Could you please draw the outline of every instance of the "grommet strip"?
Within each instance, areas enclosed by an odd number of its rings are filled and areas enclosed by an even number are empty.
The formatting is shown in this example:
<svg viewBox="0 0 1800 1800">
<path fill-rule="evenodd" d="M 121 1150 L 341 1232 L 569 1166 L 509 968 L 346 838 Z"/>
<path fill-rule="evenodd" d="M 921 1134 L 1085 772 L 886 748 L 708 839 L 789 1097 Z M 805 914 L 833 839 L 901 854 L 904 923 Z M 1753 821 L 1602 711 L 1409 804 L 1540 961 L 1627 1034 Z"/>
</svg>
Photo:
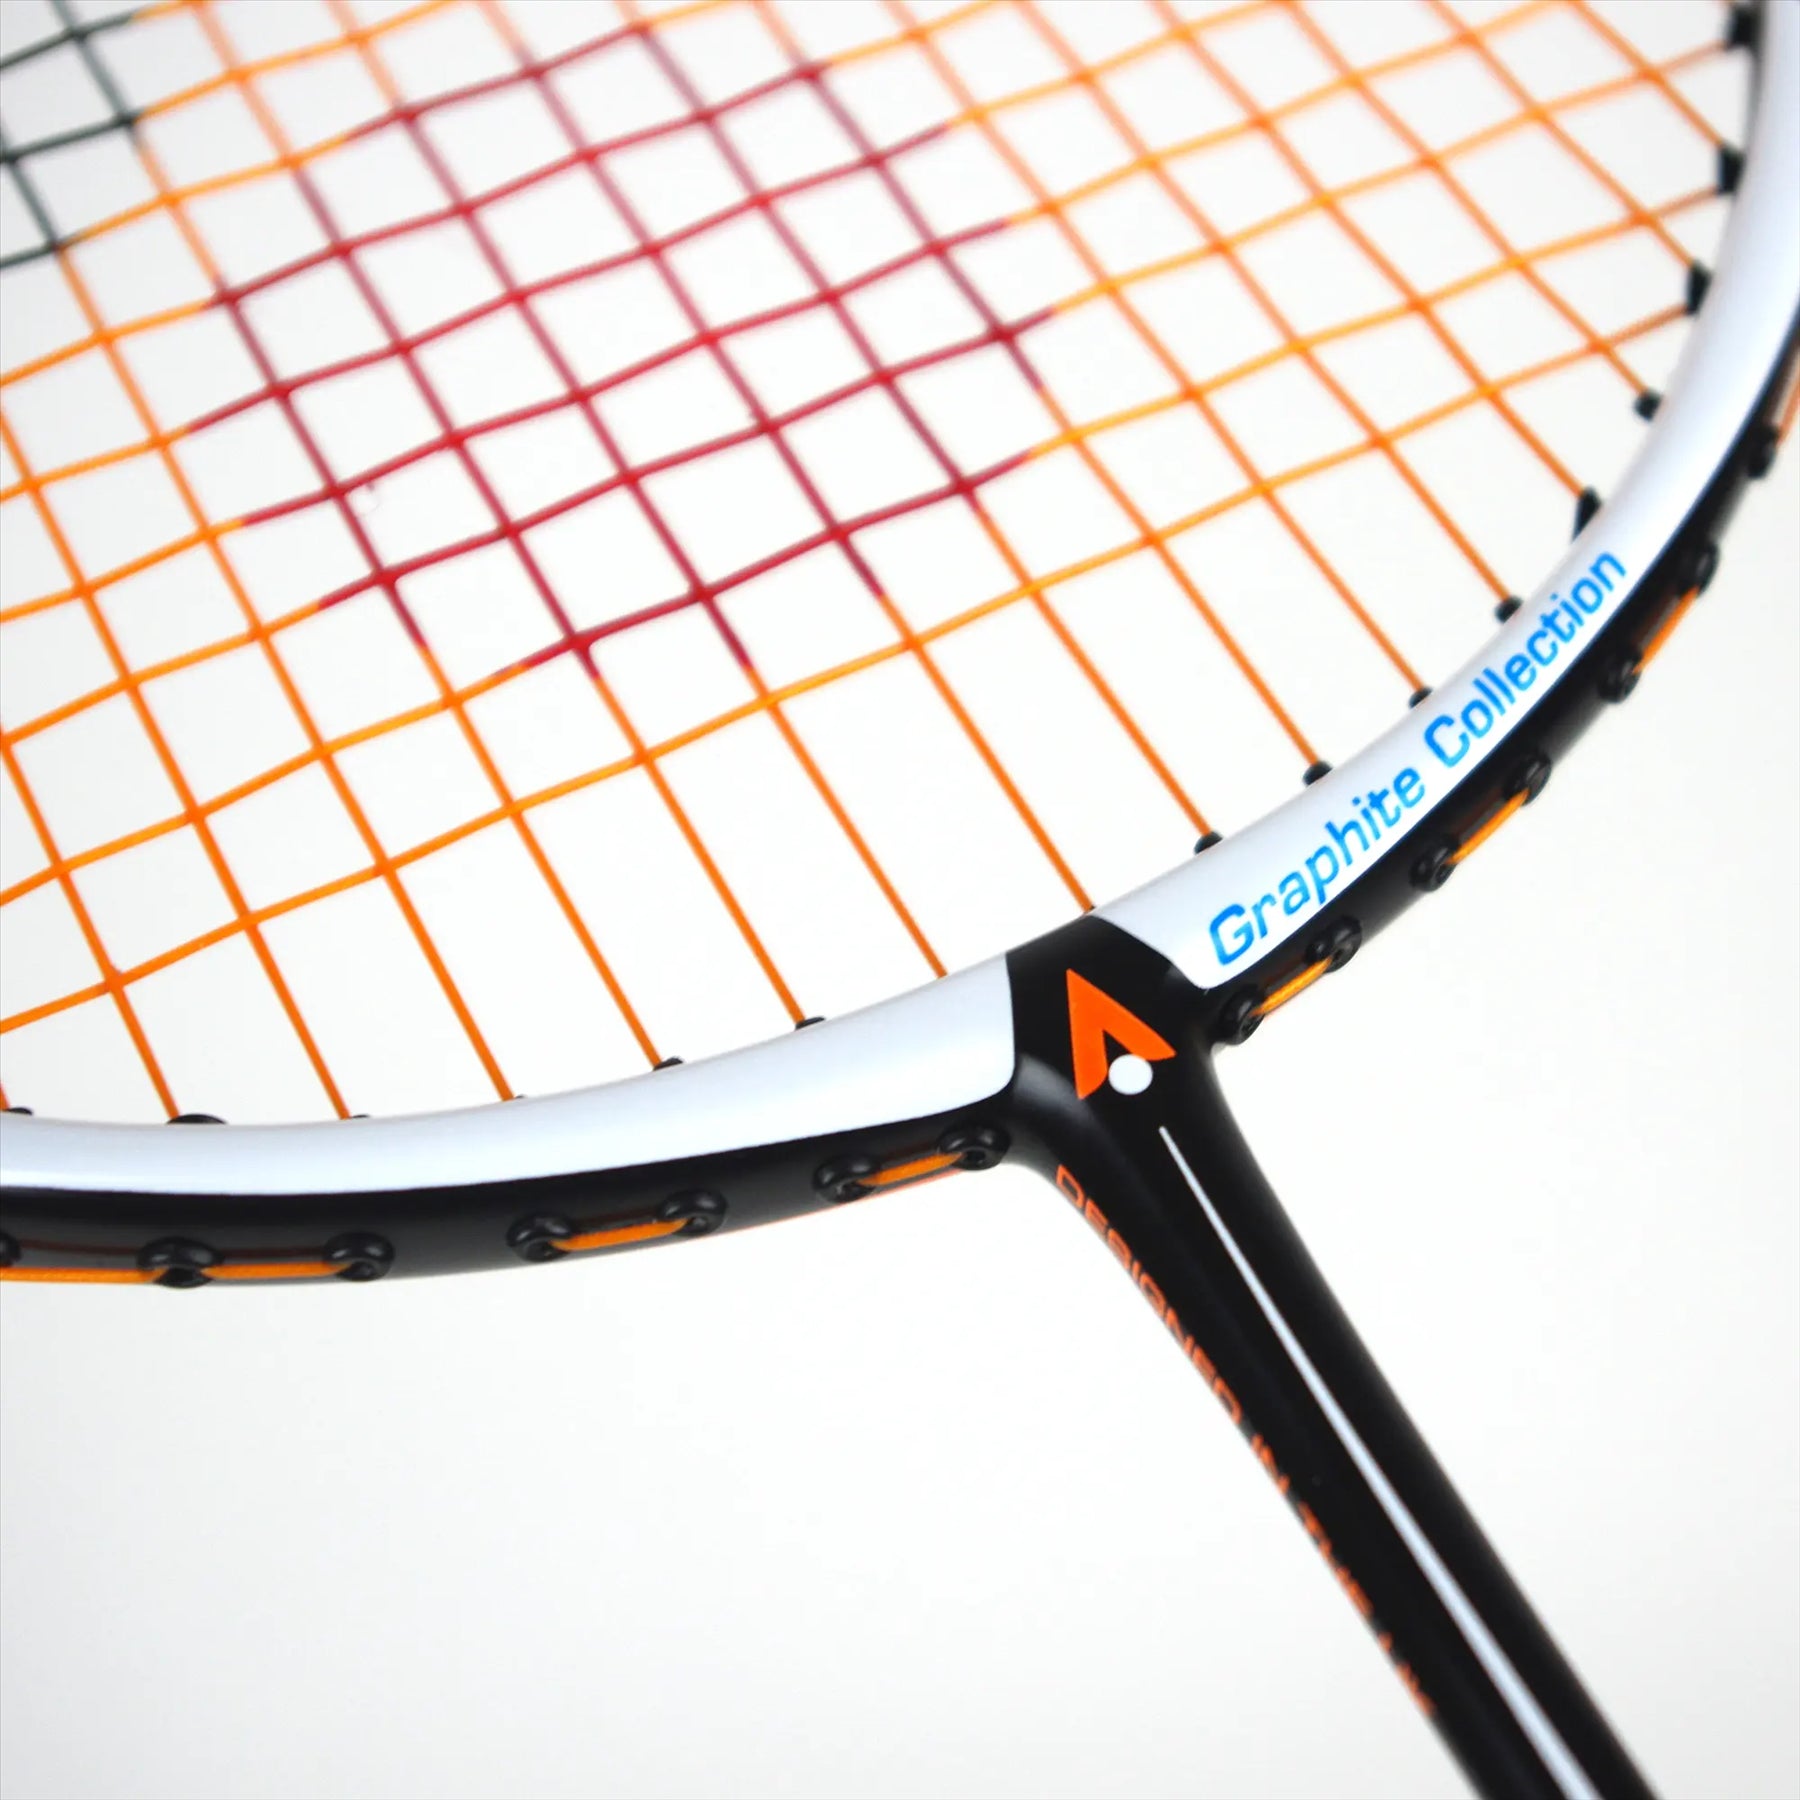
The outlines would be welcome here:
<svg viewBox="0 0 1800 1800">
<path fill-rule="evenodd" d="M 323 1260 L 306 1262 L 221 1262 L 200 1273 L 202 1280 L 268 1280 L 334 1277 L 342 1273 L 336 1264 Z M 199 1282 L 169 1282 L 165 1280 L 164 1285 L 199 1285 Z"/>
<path fill-rule="evenodd" d="M 1512 795 L 1475 831 L 1446 856 L 1448 867 L 1455 868 L 1482 847 L 1493 836 L 1529 801 L 1530 796 L 1522 791 Z"/>
<path fill-rule="evenodd" d="M 679 1235 L 685 1228 L 686 1220 L 659 1220 L 624 1226 L 599 1228 L 587 1231 L 573 1232 L 555 1241 L 557 1249 L 564 1253 L 570 1253 L 619 1247 Z"/>
<path fill-rule="evenodd" d="M 614 1249 L 681 1236 L 696 1236 L 711 1231 L 724 1219 L 726 1208 L 723 1198 L 708 1191 L 689 1191 L 669 1197 L 651 1218 L 639 1217 L 582 1223 L 560 1214 L 531 1214 L 514 1222 L 505 1236 L 509 1247 L 526 1262 L 550 1262 L 571 1254 Z"/>
<path fill-rule="evenodd" d="M 323 1256 L 256 1259 L 221 1253 L 198 1241 L 172 1238 L 155 1241 L 135 1253 L 135 1266 L 112 1268 L 26 1261 L 25 1247 L 7 1237 L 4 1247 L 11 1255 L 0 1254 L 0 1280 L 24 1282 L 117 1285 L 154 1285 L 182 1290 L 206 1286 L 218 1281 L 283 1281 L 334 1278 L 362 1283 L 379 1278 L 393 1265 L 394 1251 L 384 1238 L 365 1233 L 349 1233 L 332 1240 Z"/>
<path fill-rule="evenodd" d="M 1244 1043 L 1269 1015 L 1283 1007 L 1328 974 L 1343 967 L 1361 947 L 1363 935 L 1359 922 L 1345 917 L 1315 935 L 1306 943 L 1302 966 L 1267 993 L 1253 987 L 1241 989 L 1224 1004 L 1213 1026 L 1216 1041 L 1234 1045 Z"/>
<path fill-rule="evenodd" d="M 1550 764 L 1548 758 L 1537 756 L 1529 760 L 1520 771 L 1512 793 L 1478 828 L 1448 852 L 1445 862 L 1449 868 L 1457 867 L 1486 843 L 1527 804 L 1541 793 L 1549 778 Z"/>
<path fill-rule="evenodd" d="M 1630 674 L 1633 685 L 1664 648 L 1703 590 L 1697 586 L 1688 591 L 1670 610 L 1648 642 L 1630 665 Z"/>
<path fill-rule="evenodd" d="M 964 1126 L 946 1130 L 933 1149 L 904 1152 L 888 1161 L 861 1152 L 835 1158 L 820 1166 L 814 1177 L 814 1188 L 834 1203 L 850 1201 L 899 1187 L 917 1185 L 962 1170 L 977 1170 L 992 1167 L 1001 1160 L 1010 1144 L 1005 1134 L 991 1126 Z"/>
<path fill-rule="evenodd" d="M 36 1266 L 16 1264 L 0 1268 L 0 1281 L 48 1283 L 77 1283 L 131 1285 L 145 1285 L 152 1282 L 153 1277 L 144 1271 L 136 1269 L 98 1269 L 63 1266 Z"/>
<path fill-rule="evenodd" d="M 1354 920 L 1343 920 L 1307 944 L 1306 953 L 1308 960 L 1300 970 L 1265 996 L 1254 1008 L 1253 1015 L 1259 1021 L 1288 1003 L 1326 975 L 1344 966 L 1360 947 L 1362 940 L 1361 926 Z"/>
</svg>

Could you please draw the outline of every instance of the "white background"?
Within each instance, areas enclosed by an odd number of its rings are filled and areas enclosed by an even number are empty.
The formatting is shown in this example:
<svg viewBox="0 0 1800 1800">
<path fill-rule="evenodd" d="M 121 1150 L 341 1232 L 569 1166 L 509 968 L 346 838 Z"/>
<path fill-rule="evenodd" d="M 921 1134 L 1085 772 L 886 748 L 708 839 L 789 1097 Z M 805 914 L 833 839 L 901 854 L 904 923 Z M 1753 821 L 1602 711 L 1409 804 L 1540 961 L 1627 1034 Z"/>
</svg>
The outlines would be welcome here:
<svg viewBox="0 0 1800 1800">
<path fill-rule="evenodd" d="M 0 1314 L 0 1790 L 11 1800 L 388 1796 L 1454 1795 L 1460 1781 L 1256 1467 L 1102 1251 L 1050 1190 L 1007 1170 L 894 1197 L 819 1222 L 550 1272 L 298 1293 L 8 1290 Z M 1658 1787 L 1670 1795 L 1789 1796 L 1800 1790 L 1800 1246 L 1797 1241 L 1796 709 L 1800 464 L 1792 453 L 1740 519 L 1716 585 L 1628 706 L 1599 726 L 1535 805 L 1432 901 L 1230 1060 L 1226 1078 L 1248 1132 L 1328 1275 L 1450 1471 Z"/>
</svg>

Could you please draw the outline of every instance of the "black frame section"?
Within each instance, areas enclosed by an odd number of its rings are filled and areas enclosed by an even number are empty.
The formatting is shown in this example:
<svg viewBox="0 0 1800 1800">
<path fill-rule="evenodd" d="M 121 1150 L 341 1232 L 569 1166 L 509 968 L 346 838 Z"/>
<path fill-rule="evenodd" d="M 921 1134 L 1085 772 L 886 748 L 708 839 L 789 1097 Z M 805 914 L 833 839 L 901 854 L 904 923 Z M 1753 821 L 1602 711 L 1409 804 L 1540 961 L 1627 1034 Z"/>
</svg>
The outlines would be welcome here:
<svg viewBox="0 0 1800 1800">
<path fill-rule="evenodd" d="M 875 1170 L 946 1156 L 962 1169 L 993 1166 L 1009 1147 L 996 1104 L 804 1140 L 643 1166 L 480 1185 L 266 1196 L 160 1195 L 9 1187 L 0 1192 L 0 1264 L 112 1271 L 169 1266 L 168 1245 L 185 1242 L 197 1252 L 187 1262 L 202 1278 L 158 1277 L 162 1286 L 206 1286 L 205 1268 L 236 1262 L 292 1261 L 305 1273 L 346 1238 L 372 1239 L 387 1246 L 386 1265 L 372 1273 L 428 1276 L 576 1260 L 597 1251 L 559 1248 L 560 1235 L 601 1234 L 680 1218 L 683 1228 L 641 1242 L 675 1241 L 830 1210 L 873 1189 L 844 1193 L 846 1169 Z M 342 1278 L 370 1280 L 346 1267 Z"/>
</svg>

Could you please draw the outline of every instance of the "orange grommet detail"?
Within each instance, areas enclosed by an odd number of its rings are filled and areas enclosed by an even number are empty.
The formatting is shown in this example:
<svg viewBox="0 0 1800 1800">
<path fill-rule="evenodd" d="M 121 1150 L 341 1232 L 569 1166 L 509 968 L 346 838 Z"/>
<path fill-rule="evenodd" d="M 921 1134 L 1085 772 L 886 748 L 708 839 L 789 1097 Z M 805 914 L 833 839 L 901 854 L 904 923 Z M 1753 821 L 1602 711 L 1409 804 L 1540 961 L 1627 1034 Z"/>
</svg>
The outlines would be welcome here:
<svg viewBox="0 0 1800 1800">
<path fill-rule="evenodd" d="M 611 1248 L 669 1237 L 684 1231 L 689 1223 L 686 1219 L 657 1220 L 572 1233 L 552 1240 L 556 1247 L 566 1253 Z"/>
<path fill-rule="evenodd" d="M 1287 1003 L 1312 985 L 1332 968 L 1332 959 L 1325 957 L 1308 965 L 1265 997 L 1254 1009 L 1255 1017 L 1263 1018 Z"/>
<path fill-rule="evenodd" d="M 80 1283 L 126 1285 L 147 1285 L 155 1281 L 151 1272 L 137 1269 L 99 1269 L 95 1268 L 7 1266 L 0 1268 L 0 1281 L 48 1283 Z"/>
<path fill-rule="evenodd" d="M 1661 652 L 1698 597 L 1700 589 L 1695 588 L 1682 597 L 1667 615 L 1636 660 L 1632 670 L 1634 677 L 1640 675 Z"/>
<path fill-rule="evenodd" d="M 1482 846 L 1516 814 L 1528 802 L 1528 794 L 1516 793 L 1494 812 L 1484 823 L 1449 854 L 1447 861 L 1453 867 L 1458 865 Z"/>
</svg>

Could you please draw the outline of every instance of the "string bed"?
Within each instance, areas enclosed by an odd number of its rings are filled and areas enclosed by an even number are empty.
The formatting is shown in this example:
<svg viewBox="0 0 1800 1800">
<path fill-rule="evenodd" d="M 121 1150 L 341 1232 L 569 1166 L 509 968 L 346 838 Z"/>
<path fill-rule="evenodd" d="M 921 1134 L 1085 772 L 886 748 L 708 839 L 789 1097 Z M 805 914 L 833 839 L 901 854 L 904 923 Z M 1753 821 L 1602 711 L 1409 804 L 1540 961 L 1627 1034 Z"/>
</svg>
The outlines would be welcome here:
<svg viewBox="0 0 1800 1800">
<path fill-rule="evenodd" d="M 1247 824 L 1371 735 L 1490 632 L 1495 608 L 1533 583 L 1638 445 L 1700 293 L 1734 174 L 1745 78 L 1717 4 L 1045 5 L 172 4 L 131 11 L 19 0 L 0 13 L 0 1059 L 6 1102 L 71 1116 L 276 1118 L 406 1110 L 572 1087 L 758 1039 L 989 956 L 1161 872 L 1206 834 Z"/>
</svg>

